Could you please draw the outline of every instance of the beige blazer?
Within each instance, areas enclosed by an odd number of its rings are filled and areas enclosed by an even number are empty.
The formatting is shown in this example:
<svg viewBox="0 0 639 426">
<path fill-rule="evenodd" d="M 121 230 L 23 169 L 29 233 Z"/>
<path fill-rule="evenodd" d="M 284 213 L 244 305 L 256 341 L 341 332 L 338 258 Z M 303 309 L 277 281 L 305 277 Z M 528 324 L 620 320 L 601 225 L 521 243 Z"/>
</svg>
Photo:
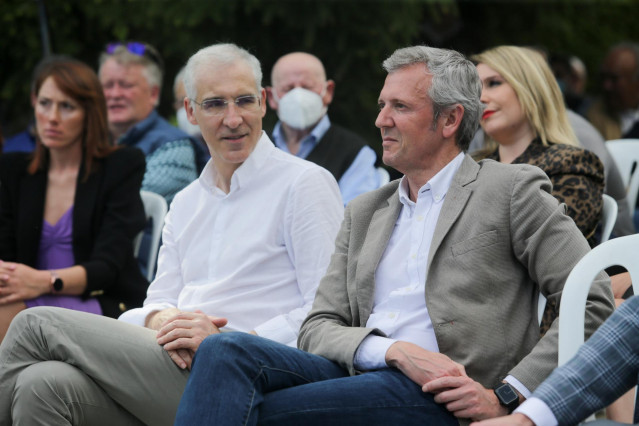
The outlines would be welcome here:
<svg viewBox="0 0 639 426">
<path fill-rule="evenodd" d="M 589 249 L 587 242 L 565 210 L 550 193 L 551 185 L 543 171 L 531 165 L 506 165 L 488 159 L 478 163 L 466 156 L 446 195 L 431 245 L 426 278 L 425 299 L 440 351 L 465 366 L 468 375 L 488 388 L 494 388 L 510 373 L 532 391 L 557 365 L 557 321 L 540 341 L 537 313 L 537 301 L 540 290 L 548 299 L 559 301 L 563 285 L 571 269 Z M 359 345 L 368 334 L 384 335 L 381 331 L 365 327 L 373 306 L 376 269 L 390 237 L 402 206 L 398 196 L 398 180 L 377 190 L 358 197 L 348 205 L 328 270 L 319 287 L 312 310 L 302 326 L 298 342 L 300 348 L 335 361 L 354 374 L 353 358 Z M 589 336 L 612 311 L 614 306 L 608 278 L 603 272 L 593 285 L 588 298 L 586 329 Z"/>
</svg>

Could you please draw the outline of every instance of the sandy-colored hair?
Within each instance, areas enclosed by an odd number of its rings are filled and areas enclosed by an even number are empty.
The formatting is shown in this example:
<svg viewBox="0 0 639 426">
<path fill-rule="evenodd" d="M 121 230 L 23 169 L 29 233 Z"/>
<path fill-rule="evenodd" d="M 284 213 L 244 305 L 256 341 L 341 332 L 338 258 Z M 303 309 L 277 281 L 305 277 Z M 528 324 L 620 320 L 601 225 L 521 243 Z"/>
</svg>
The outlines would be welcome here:
<svg viewBox="0 0 639 426">
<path fill-rule="evenodd" d="M 483 63 L 499 73 L 515 92 L 523 111 L 535 133 L 540 139 L 543 145 L 547 146 L 550 142 L 579 146 L 577 139 L 568 119 L 561 91 L 549 66 L 540 53 L 528 48 L 513 46 L 499 46 L 470 57 L 476 64 Z M 485 143 L 487 150 L 492 151 L 497 148 L 497 143 L 488 136 Z"/>
</svg>

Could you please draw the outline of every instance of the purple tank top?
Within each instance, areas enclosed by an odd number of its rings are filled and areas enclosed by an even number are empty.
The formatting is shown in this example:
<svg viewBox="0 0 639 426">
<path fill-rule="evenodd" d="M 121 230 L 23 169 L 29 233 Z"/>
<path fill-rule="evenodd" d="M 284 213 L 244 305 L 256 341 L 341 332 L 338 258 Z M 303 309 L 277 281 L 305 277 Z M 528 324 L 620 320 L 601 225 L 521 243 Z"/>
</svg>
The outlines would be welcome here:
<svg viewBox="0 0 639 426">
<path fill-rule="evenodd" d="M 43 220 L 43 224 L 38 255 L 36 265 L 36 269 L 42 270 L 59 269 L 69 267 L 75 264 L 72 241 L 73 227 L 73 205 L 58 221 L 54 226 Z M 79 296 L 46 294 L 33 299 L 24 301 L 27 307 L 42 306 L 54 306 L 93 313 L 102 315 L 102 311 L 99 303 L 96 298 L 83 299 Z"/>
</svg>

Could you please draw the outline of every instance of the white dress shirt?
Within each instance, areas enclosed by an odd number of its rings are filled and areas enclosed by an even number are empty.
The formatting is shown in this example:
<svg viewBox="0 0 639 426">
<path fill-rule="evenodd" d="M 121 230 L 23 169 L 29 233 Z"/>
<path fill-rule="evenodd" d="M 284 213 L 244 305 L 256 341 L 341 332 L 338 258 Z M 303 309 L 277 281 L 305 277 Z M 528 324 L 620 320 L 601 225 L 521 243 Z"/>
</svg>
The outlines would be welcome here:
<svg viewBox="0 0 639 426">
<path fill-rule="evenodd" d="M 343 207 L 338 186 L 331 174 L 321 167 L 283 152 L 275 147 L 264 132 L 255 149 L 232 176 L 228 195 L 214 185 L 216 170 L 210 160 L 199 178 L 175 196 L 165 222 L 156 278 L 149 287 L 143 307 L 127 311 L 119 319 L 142 326 L 151 312 L 173 307 L 186 311 L 199 309 L 208 314 L 228 318 L 228 328 L 241 331 L 255 330 L 258 335 L 295 347 L 299 327 L 310 309 L 319 282 L 326 271 L 334 246 L 334 240 L 343 216 Z"/>
<path fill-rule="evenodd" d="M 461 153 L 419 189 L 416 203 L 410 200 L 407 179 L 403 177 L 399 186 L 399 199 L 403 206 L 390 239 L 376 271 L 374 305 L 366 327 L 379 329 L 385 333 L 387 337 L 371 335 L 365 338 L 358 348 L 354 361 L 355 367 L 361 370 L 369 370 L 387 367 L 385 360 L 386 351 L 395 341 L 408 341 L 430 351 L 439 352 L 438 346 L 432 324 L 425 301 L 425 296 L 428 256 L 432 239 L 444 199 L 453 177 L 463 161 L 465 154 Z"/>
<path fill-rule="evenodd" d="M 558 424 L 556 417 L 545 402 L 538 398 L 533 397 L 528 399 L 513 412 L 516 413 L 520 413 L 525 415 L 530 419 L 531 419 L 536 426 L 557 426 Z"/>
</svg>

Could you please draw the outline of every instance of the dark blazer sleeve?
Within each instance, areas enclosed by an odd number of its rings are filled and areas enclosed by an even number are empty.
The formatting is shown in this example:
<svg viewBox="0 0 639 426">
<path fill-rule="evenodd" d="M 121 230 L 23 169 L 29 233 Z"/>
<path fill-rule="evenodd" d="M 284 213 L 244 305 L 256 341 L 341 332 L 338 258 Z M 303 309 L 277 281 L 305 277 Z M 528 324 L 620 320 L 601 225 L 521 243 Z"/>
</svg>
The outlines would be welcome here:
<svg viewBox="0 0 639 426">
<path fill-rule="evenodd" d="M 26 173 L 26 169 L 28 164 L 28 155 L 23 153 L 8 153 L 0 156 L 0 260 L 9 261 L 17 261 L 18 243 L 17 233 L 18 225 L 17 223 L 19 192 L 21 182 Z"/>
<path fill-rule="evenodd" d="M 132 254 L 133 239 L 143 228 L 145 224 L 144 208 L 140 196 L 140 189 L 145 170 L 145 160 L 142 152 L 132 148 L 122 148 L 114 152 L 101 162 L 100 169 L 84 183 L 80 182 L 77 187 L 74 214 L 74 250 L 76 257 L 76 263 L 84 267 L 87 273 L 87 285 L 84 296 L 98 296 L 103 294 L 127 292 L 132 289 L 117 289 L 131 279 L 124 274 L 133 274 L 136 282 L 140 276 Z"/>
</svg>

